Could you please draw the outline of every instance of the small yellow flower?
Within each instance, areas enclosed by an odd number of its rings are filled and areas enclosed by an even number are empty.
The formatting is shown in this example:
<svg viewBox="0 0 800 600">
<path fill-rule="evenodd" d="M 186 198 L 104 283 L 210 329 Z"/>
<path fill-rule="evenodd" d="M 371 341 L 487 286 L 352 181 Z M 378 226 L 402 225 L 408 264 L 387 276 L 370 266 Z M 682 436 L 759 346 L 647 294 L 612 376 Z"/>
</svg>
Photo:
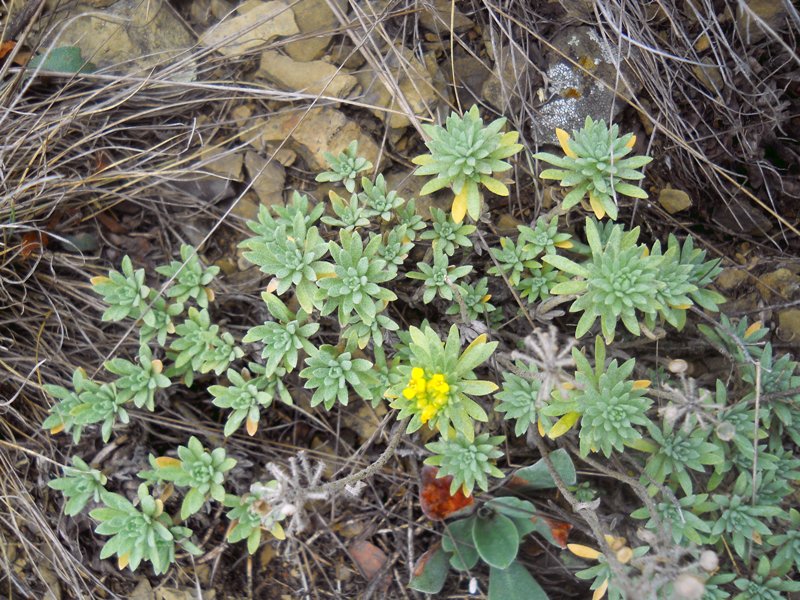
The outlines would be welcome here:
<svg viewBox="0 0 800 600">
<path fill-rule="evenodd" d="M 416 400 L 416 407 L 420 414 L 421 423 L 426 423 L 436 416 L 446 405 L 449 399 L 450 387 L 442 373 L 436 373 L 426 379 L 424 369 L 415 366 L 412 370 L 408 384 L 402 393 L 407 400 Z"/>
</svg>

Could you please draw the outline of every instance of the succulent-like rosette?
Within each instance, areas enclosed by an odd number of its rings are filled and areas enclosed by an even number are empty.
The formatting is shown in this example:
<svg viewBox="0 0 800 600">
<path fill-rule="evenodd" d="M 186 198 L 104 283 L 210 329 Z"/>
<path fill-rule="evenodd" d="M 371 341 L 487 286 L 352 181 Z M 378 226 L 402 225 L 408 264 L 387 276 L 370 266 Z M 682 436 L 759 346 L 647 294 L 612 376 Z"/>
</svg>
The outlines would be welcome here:
<svg viewBox="0 0 800 600">
<path fill-rule="evenodd" d="M 486 335 L 480 335 L 461 353 L 460 336 L 457 326 L 453 325 L 444 344 L 434 330 L 427 326 L 422 330 L 412 326 L 409 331 L 411 342 L 409 346 L 411 357 L 410 364 L 398 366 L 400 382 L 389 388 L 385 395 L 392 399 L 391 406 L 400 410 L 399 419 L 411 417 L 407 431 L 412 433 L 426 424 L 446 436 L 452 427 L 469 441 L 474 440 L 474 420 L 485 422 L 488 418 L 483 408 L 470 397 L 491 394 L 498 386 L 492 382 L 477 379 L 473 370 L 487 360 L 495 350 L 498 342 L 486 342 Z"/>
<path fill-rule="evenodd" d="M 446 119 L 445 128 L 438 125 L 422 125 L 423 129 L 430 139 L 425 143 L 431 153 L 418 156 L 411 161 L 420 166 L 414 174 L 435 176 L 421 190 L 421 194 L 429 194 L 449 186 L 456 195 L 452 207 L 452 216 L 455 223 L 461 223 L 466 213 L 474 220 L 479 219 L 481 208 L 481 185 L 497 195 L 507 196 L 509 192 L 505 184 L 492 175 L 509 170 L 512 166 L 504 160 L 523 149 L 517 142 L 520 133 L 515 131 L 500 133 L 507 120 L 501 117 L 485 127 L 477 106 L 473 107 L 461 117 L 454 113 Z"/>
<path fill-rule="evenodd" d="M 635 142 L 635 136 L 630 133 L 620 137 L 618 125 L 614 125 L 609 129 L 604 120 L 595 121 L 587 116 L 584 127 L 574 131 L 572 137 L 564 130 L 557 129 L 556 134 L 565 156 L 561 157 L 547 152 L 536 153 L 533 157 L 558 167 L 554 169 L 545 169 L 539 174 L 540 178 L 560 181 L 560 186 L 573 188 L 563 197 L 562 206 L 565 210 L 577 204 L 588 195 L 591 208 L 597 218 L 602 219 L 606 214 L 612 219 L 616 219 L 618 215 L 616 196 L 620 194 L 641 199 L 648 198 L 645 190 L 625 180 L 639 181 L 645 177 L 638 169 L 653 161 L 651 157 L 639 156 L 624 158 L 631 152 Z"/>
</svg>

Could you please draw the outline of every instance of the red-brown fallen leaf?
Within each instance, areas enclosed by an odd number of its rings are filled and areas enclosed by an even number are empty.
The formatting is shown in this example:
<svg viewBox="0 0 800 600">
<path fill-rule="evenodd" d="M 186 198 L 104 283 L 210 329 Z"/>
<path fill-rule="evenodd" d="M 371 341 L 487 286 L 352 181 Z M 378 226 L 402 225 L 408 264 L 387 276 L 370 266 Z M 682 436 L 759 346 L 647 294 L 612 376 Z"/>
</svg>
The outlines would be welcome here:
<svg viewBox="0 0 800 600">
<path fill-rule="evenodd" d="M 128 233 L 128 229 L 123 225 L 111 214 L 105 211 L 102 211 L 95 214 L 95 216 L 100 223 L 109 231 L 115 234 L 122 235 Z"/>
<path fill-rule="evenodd" d="M 527 481 L 520 477 L 516 475 L 512 475 L 506 482 L 504 486 L 512 489 L 519 488 L 523 488 L 529 485 Z"/>
<path fill-rule="evenodd" d="M 353 542 L 349 547 L 349 553 L 356 565 L 365 577 L 369 580 L 373 579 L 382 569 L 388 559 L 387 555 L 379 548 L 373 544 L 364 540 Z"/>
<path fill-rule="evenodd" d="M 0 59 L 2 59 L 11 52 L 11 50 L 16 46 L 16 42 L 12 40 L 8 40 L 0 44 Z"/>
<path fill-rule="evenodd" d="M 452 476 L 437 478 L 438 468 L 425 465 L 421 471 L 420 505 L 425 515 L 432 520 L 443 520 L 474 504 L 474 495 L 466 496 L 460 488 L 455 495 L 451 495 L 449 490 L 452 480 Z"/>
<path fill-rule="evenodd" d="M 425 567 L 432 556 L 440 549 L 441 543 L 437 542 L 422 555 L 418 558 L 414 566 L 412 574 L 413 577 L 417 577 L 421 576 L 424 571 Z"/>
<path fill-rule="evenodd" d="M 20 253 L 23 258 L 27 258 L 36 250 L 46 247 L 49 240 L 48 236 L 45 233 L 37 231 L 29 231 L 22 236 L 22 240 Z"/>
<path fill-rule="evenodd" d="M 569 523 L 542 516 L 534 516 L 530 518 L 535 524 L 540 517 L 548 527 L 555 542 L 564 550 L 567 546 L 567 542 L 569 534 L 573 526 Z"/>
</svg>

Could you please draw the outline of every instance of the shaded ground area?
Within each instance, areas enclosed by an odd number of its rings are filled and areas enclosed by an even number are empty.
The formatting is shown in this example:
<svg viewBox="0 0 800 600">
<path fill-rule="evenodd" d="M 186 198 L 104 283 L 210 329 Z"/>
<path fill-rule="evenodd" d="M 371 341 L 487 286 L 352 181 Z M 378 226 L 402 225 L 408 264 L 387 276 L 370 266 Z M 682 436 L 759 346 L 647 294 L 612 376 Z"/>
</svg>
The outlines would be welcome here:
<svg viewBox="0 0 800 600">
<path fill-rule="evenodd" d="M 800 18 L 788 2 L 682 2 L 355 0 L 243 3 L 121 0 L 72 6 L 64 2 L 3 2 L 3 51 L 0 126 L 0 498 L 0 597 L 193 599 L 199 589 L 205 598 L 422 598 L 406 587 L 416 559 L 442 536 L 442 527 L 424 516 L 417 497 L 426 436 L 408 436 L 358 498 L 316 503 L 308 530 L 286 543 L 267 542 L 250 558 L 243 545 L 224 542 L 228 519 L 217 509 L 192 517 L 201 557 L 181 556 L 165 578 L 154 578 L 145 567 L 133 573 L 99 557 L 100 539 L 89 516 L 64 517 L 61 496 L 44 485 L 76 454 L 105 471 L 115 491 L 133 498 L 149 453 L 160 457 L 195 435 L 224 447 L 239 462 L 227 480 L 232 490 L 242 494 L 270 462 L 285 467 L 300 449 L 325 465 L 325 479 L 341 477 L 374 461 L 386 447 L 394 421 L 387 406 L 356 402 L 327 411 L 310 407 L 310 394 L 295 373 L 286 380 L 296 406 L 277 403 L 262 414 L 257 434 L 222 437 L 223 412 L 210 404 L 206 379 L 159 394 L 155 413 L 132 408 L 130 421 L 104 445 L 99 436 L 84 435 L 78 444 L 40 428 L 53 401 L 42 389 L 44 383 L 67 385 L 76 366 L 100 377 L 105 359 L 139 353 L 134 328 L 100 321 L 104 306 L 88 284 L 128 256 L 148 273 L 178 256 L 181 243 L 190 244 L 222 272 L 214 284 L 214 318 L 237 338 L 268 317 L 259 296 L 269 282 L 238 249 L 259 206 L 285 202 L 295 189 L 322 203 L 336 185 L 314 181 L 328 153 L 339 154 L 352 139 L 403 198 L 415 197 L 422 185 L 410 160 L 426 150 L 421 126 L 478 103 L 487 122 L 504 115 L 526 149 L 515 158 L 510 197 L 487 194 L 488 212 L 478 225 L 483 246 L 455 258 L 482 276 L 493 264 L 487 249 L 541 215 L 556 215 L 562 191 L 537 179 L 536 150 L 553 150 L 555 128 L 578 129 L 586 115 L 612 120 L 637 136 L 636 152 L 654 157 L 643 184 L 650 199 L 621 201 L 619 222 L 641 227 L 644 242 L 688 234 L 725 268 L 715 286 L 730 299 L 725 314 L 771 325 L 775 352 L 796 352 L 800 334 L 798 220 L 800 186 L 797 36 Z M 577 319 L 518 302 L 501 279 L 493 277 L 488 290 L 501 315 L 494 335 L 509 356 L 537 326 L 569 332 Z M 681 356 L 698 379 L 716 376 L 725 366 L 714 360 L 691 319 L 686 331 L 657 340 L 629 339 L 619 345 L 620 357 L 636 356 L 655 365 L 665 357 Z M 590 592 L 549 546 L 531 540 L 519 555 L 552 598 L 589 597 Z M 633 539 L 637 524 L 627 517 L 638 504 L 590 464 L 578 464 L 580 474 L 601 491 L 600 520 Z M 447 302 L 421 303 L 413 280 L 399 279 L 393 318 L 405 328 L 427 319 L 444 332 L 455 319 Z M 97 70 L 81 74 L 26 74 L 22 66 L 42 48 L 78 45 Z M 556 492 L 542 493 L 532 498 L 543 513 L 572 525 L 574 540 L 590 538 L 589 529 Z M 539 459 L 537 449 L 509 432 L 500 465 L 507 471 Z M 451 575 L 441 598 L 464 597 L 474 576 L 485 593 L 488 569 Z M 430 221 L 430 206 L 449 210 L 452 194 L 418 197 L 417 214 Z M 104 17 L 73 19 L 89 29 L 61 29 L 75 14 L 103 10 Z M 565 231 L 579 231 L 584 217 L 574 212 L 561 219 Z M 405 270 L 426 257 L 421 245 Z"/>
</svg>

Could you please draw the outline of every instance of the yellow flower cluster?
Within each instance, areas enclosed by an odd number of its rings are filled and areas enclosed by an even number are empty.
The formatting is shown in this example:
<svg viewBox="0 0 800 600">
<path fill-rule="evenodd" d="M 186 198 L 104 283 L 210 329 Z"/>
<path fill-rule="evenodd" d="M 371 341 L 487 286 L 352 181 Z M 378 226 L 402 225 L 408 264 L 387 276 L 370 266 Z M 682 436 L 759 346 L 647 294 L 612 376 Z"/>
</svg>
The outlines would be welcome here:
<svg viewBox="0 0 800 600">
<path fill-rule="evenodd" d="M 402 393 L 407 400 L 416 400 L 416 407 L 420 412 L 421 423 L 425 423 L 437 415 L 440 410 L 446 406 L 449 396 L 450 387 L 441 373 L 435 373 L 430 378 L 426 378 L 424 369 L 415 366 L 412 370 L 408 384 Z"/>
</svg>

